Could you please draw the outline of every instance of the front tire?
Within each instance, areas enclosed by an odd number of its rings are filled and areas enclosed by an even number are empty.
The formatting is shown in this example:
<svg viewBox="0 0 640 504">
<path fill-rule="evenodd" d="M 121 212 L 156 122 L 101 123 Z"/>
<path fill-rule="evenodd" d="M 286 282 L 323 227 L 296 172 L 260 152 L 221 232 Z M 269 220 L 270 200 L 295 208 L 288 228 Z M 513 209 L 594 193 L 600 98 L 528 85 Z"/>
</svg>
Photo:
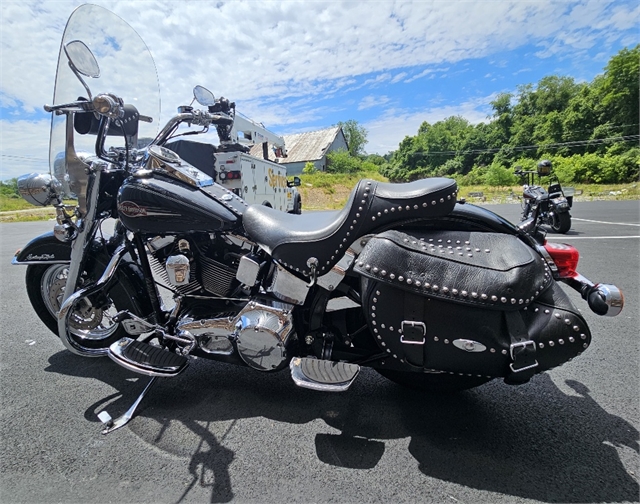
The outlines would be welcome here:
<svg viewBox="0 0 640 504">
<path fill-rule="evenodd" d="M 570 213 L 567 212 L 563 213 L 554 213 L 552 220 L 551 227 L 555 232 L 563 234 L 567 233 L 571 227 L 571 218 Z"/>
<path fill-rule="evenodd" d="M 69 332 L 72 338 L 85 348 L 96 349 L 105 349 L 118 340 L 127 335 L 121 325 L 113 320 L 113 315 L 122 310 L 136 311 L 130 292 L 126 279 L 122 279 L 113 285 L 110 291 L 106 294 L 107 304 L 99 307 L 92 306 L 88 303 L 76 309 L 70 316 Z M 47 264 L 45 265 L 31 265 L 27 266 L 26 280 L 27 294 L 34 310 L 43 323 L 55 334 L 59 336 L 57 314 L 63 299 L 68 271 L 68 264 Z M 83 274 L 86 283 L 94 280 Z"/>
<path fill-rule="evenodd" d="M 397 384 L 405 387 L 432 393 L 454 393 L 473 388 L 481 385 L 491 380 L 491 378 L 483 377 L 474 377 L 444 374 L 410 372 L 406 372 L 394 370 L 387 370 L 377 369 L 378 373 Z"/>
<path fill-rule="evenodd" d="M 292 213 L 300 215 L 302 211 L 302 207 L 301 198 L 299 194 L 296 194 L 294 200 L 294 206 L 293 211 Z"/>
</svg>

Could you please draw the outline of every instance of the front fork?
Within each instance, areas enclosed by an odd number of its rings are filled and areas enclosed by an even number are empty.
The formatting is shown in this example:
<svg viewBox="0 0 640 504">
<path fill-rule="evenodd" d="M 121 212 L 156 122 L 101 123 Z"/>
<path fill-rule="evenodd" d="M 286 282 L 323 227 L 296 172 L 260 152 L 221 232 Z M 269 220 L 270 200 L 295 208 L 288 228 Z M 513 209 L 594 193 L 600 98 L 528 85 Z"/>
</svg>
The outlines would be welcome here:
<svg viewBox="0 0 640 504">
<path fill-rule="evenodd" d="M 81 298 L 88 294 L 87 290 L 92 290 L 100 281 L 88 288 L 76 292 L 83 266 L 99 224 L 96 215 L 101 171 L 92 170 L 89 176 L 88 193 L 86 201 L 86 213 L 75 222 L 59 222 L 58 227 L 73 228 L 75 236 L 71 245 L 71 253 L 67 279 L 62 302 L 58 315 L 58 334 L 66 348 L 78 355 L 99 357 L 106 353 L 106 349 L 88 349 L 79 344 L 72 336 L 69 331 L 69 319 L 75 305 Z M 115 257 L 120 259 L 124 253 L 114 254 L 106 271 L 112 270 L 112 276 L 118 264 L 113 265 Z"/>
</svg>

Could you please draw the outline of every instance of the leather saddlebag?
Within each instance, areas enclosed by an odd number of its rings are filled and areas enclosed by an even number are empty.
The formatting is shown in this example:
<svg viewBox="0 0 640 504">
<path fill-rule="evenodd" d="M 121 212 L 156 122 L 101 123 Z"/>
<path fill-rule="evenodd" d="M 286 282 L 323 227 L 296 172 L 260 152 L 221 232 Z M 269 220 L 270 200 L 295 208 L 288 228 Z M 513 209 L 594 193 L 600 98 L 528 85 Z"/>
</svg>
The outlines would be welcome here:
<svg viewBox="0 0 640 504">
<path fill-rule="evenodd" d="M 508 383 L 524 383 L 534 374 L 559 365 L 584 351 L 590 343 L 591 337 L 585 321 L 553 278 L 543 258 L 516 237 L 504 234 L 457 231 L 404 232 L 392 230 L 375 236 L 365 246 L 353 268 L 363 276 L 363 307 L 379 348 L 389 356 L 379 364 L 383 368 L 486 377 L 504 377 Z"/>
</svg>

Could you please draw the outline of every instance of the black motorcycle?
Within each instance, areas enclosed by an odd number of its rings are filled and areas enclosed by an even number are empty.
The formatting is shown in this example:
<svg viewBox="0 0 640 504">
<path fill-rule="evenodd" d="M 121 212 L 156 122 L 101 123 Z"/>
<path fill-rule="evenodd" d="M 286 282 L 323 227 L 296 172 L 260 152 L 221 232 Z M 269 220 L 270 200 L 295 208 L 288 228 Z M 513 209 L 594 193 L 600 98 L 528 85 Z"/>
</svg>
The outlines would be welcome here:
<svg viewBox="0 0 640 504">
<path fill-rule="evenodd" d="M 624 302 L 616 286 L 592 283 L 577 273 L 578 251 L 569 245 L 539 244 L 531 235 L 490 211 L 458 200 L 455 180 L 434 178 L 399 185 L 361 179 L 342 210 L 294 215 L 259 205 L 250 206 L 164 146 L 184 126 L 195 133 L 213 126 L 223 138 L 234 122 L 223 103 L 198 86 L 194 95 L 204 109 L 185 106 L 156 134 L 149 136 L 150 120 L 137 111 L 157 112 L 155 69 L 146 45 L 124 21 L 99 6 L 85 5 L 73 12 L 63 36 L 54 98 L 52 126 L 51 158 L 55 176 L 31 174 L 19 179 L 20 193 L 32 203 L 56 205 L 58 218 L 53 232 L 37 237 L 17 253 L 12 263 L 27 266 L 27 291 L 35 312 L 71 353 L 89 357 L 108 356 L 121 366 L 152 378 L 131 408 L 115 421 L 103 411 L 104 434 L 127 424 L 155 379 L 180 375 L 193 356 L 241 365 L 261 373 L 288 369 L 296 385 L 322 391 L 346 391 L 364 365 L 401 384 L 436 391 L 454 391 L 478 386 L 498 377 L 517 385 L 584 352 L 592 340 L 588 326 L 559 285 L 563 282 L 578 290 L 597 314 L 618 315 Z M 93 95 L 84 78 L 99 78 L 100 85 L 115 92 Z M 79 156 L 79 148 L 87 150 L 87 138 L 93 142 L 95 157 Z M 92 50 L 111 66 L 111 72 L 102 72 Z M 65 205 L 63 198 L 73 192 L 78 204 Z"/>
<path fill-rule="evenodd" d="M 535 177 L 550 176 L 552 172 L 551 167 L 551 161 L 543 160 L 537 165 L 537 171 L 524 171 L 517 167 L 515 174 L 524 179 L 522 207 L 522 221 L 533 218 L 538 225 L 546 225 L 558 233 L 566 234 L 571 229 L 571 216 L 569 211 L 572 205 L 572 196 L 566 197 L 560 183 L 556 180 L 551 183 L 546 191 L 542 186 L 535 184 Z"/>
</svg>

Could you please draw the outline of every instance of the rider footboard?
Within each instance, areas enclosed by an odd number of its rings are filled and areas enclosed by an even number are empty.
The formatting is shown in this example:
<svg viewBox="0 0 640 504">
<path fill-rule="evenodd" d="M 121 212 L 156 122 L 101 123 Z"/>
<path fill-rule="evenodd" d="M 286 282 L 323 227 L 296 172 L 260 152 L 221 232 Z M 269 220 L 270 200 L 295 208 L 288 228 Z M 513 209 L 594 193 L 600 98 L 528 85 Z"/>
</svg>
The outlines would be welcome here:
<svg viewBox="0 0 640 504">
<path fill-rule="evenodd" d="M 452 231 L 404 232 L 386 231 L 371 239 L 360 255 L 355 268 L 363 277 L 363 307 L 379 348 L 390 356 L 380 366 L 392 369 L 489 377 L 503 377 L 510 383 L 525 383 L 532 375 L 564 363 L 588 347 L 591 337 L 585 321 L 553 279 L 544 260 L 516 237 L 502 234 Z"/>
</svg>

